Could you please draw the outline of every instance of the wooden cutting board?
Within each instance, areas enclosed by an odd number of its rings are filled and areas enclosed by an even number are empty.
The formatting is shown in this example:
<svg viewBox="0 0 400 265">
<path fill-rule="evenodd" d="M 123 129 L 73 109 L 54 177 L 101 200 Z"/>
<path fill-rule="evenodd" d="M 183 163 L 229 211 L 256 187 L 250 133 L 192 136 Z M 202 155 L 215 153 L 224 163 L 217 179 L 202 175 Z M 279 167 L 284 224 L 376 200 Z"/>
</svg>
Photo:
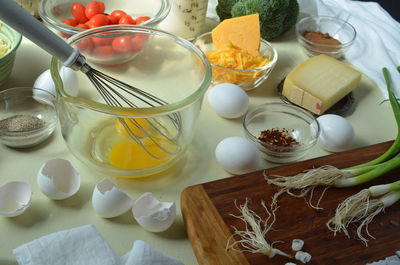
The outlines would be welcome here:
<svg viewBox="0 0 400 265">
<path fill-rule="evenodd" d="M 308 206 L 303 198 L 294 198 L 286 194 L 281 196 L 278 203 L 280 207 L 276 212 L 276 221 L 272 230 L 267 235 L 267 242 L 284 241 L 273 246 L 290 254 L 296 254 L 291 248 L 292 239 L 302 239 L 305 243 L 303 250 L 312 254 L 312 259 L 308 264 L 364 264 L 382 259 L 395 254 L 395 251 L 400 250 L 400 202 L 387 209 L 385 213 L 378 215 L 369 226 L 369 231 L 376 239 L 370 239 L 368 248 L 354 237 L 354 226 L 350 229 L 352 238 L 346 238 L 342 232 L 334 236 L 325 224 L 333 215 L 338 204 L 347 197 L 356 193 L 361 189 L 379 183 L 388 183 L 400 178 L 400 170 L 396 170 L 377 181 L 357 187 L 344 189 L 332 188 L 326 192 L 320 204 L 323 210 L 316 210 Z M 231 226 L 236 226 L 239 230 L 245 229 L 243 223 L 229 214 L 240 214 L 233 202 L 243 204 L 247 198 L 250 200 L 248 206 L 264 219 L 268 216 L 260 204 L 261 199 L 270 204 L 272 195 L 278 190 L 273 186 L 267 184 L 263 176 L 263 171 L 251 173 L 187 187 L 181 194 L 181 208 L 188 235 L 197 258 L 200 265 L 272 264 L 283 265 L 291 260 L 281 256 L 276 256 L 271 259 L 261 254 L 245 253 L 225 250 L 227 240 L 234 231 Z M 306 169 L 328 164 L 342 168 L 368 161 L 380 155 L 389 147 L 392 141 L 354 150 L 273 168 L 267 170 L 267 174 L 293 175 Z M 317 189 L 315 196 L 316 199 L 323 189 Z M 302 264 L 298 260 L 293 263 Z"/>
</svg>

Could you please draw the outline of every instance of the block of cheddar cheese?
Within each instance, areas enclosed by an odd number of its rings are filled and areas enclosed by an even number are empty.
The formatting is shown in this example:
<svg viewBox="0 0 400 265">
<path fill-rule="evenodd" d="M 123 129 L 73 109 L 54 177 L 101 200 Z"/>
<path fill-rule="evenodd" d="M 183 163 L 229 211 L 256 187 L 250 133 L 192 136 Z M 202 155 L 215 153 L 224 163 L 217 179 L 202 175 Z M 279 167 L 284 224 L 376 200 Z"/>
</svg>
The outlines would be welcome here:
<svg viewBox="0 0 400 265">
<path fill-rule="evenodd" d="M 338 60 L 326 55 L 319 55 L 310 58 L 297 66 L 289 73 L 285 79 L 282 93 L 289 101 L 306 109 L 318 115 L 322 114 L 341 99 L 360 85 L 361 73 L 353 68 Z"/>
<path fill-rule="evenodd" d="M 215 48 L 217 50 L 225 48 L 230 43 L 248 52 L 253 55 L 258 55 L 260 46 L 260 33 L 259 14 L 254 14 L 238 17 L 223 20 L 221 23 L 212 30 L 212 37 Z"/>
</svg>

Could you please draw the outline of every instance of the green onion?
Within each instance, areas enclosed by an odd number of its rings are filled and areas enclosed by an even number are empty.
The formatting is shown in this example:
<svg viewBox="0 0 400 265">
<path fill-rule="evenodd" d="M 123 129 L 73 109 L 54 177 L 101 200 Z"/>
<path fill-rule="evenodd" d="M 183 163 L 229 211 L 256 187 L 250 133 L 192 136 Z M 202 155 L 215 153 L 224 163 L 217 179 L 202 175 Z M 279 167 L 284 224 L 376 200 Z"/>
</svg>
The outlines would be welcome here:
<svg viewBox="0 0 400 265">
<path fill-rule="evenodd" d="M 337 206 L 334 217 L 329 220 L 326 224 L 329 229 L 334 232 L 335 236 L 339 232 L 343 232 L 346 236 L 351 238 L 347 229 L 350 224 L 357 224 L 357 238 L 361 240 L 368 247 L 368 239 L 363 234 L 364 230 L 370 238 L 374 238 L 368 231 L 368 226 L 377 215 L 383 212 L 387 208 L 400 200 L 400 180 L 389 184 L 371 186 L 370 188 L 361 190 L 361 191 L 354 195 L 349 197 Z M 370 199 L 375 198 L 377 199 Z"/>
<path fill-rule="evenodd" d="M 391 88 L 391 82 L 389 72 L 387 68 L 383 68 L 382 72 L 384 76 L 387 87 L 389 99 L 396 120 L 398 131 L 397 137 L 396 138 L 394 142 L 391 146 L 384 154 L 377 158 L 369 162 L 359 165 L 352 167 L 353 168 L 357 168 L 362 167 L 368 165 L 375 165 L 385 161 L 391 158 L 396 155 L 400 152 L 400 105 L 393 92 Z"/>
</svg>

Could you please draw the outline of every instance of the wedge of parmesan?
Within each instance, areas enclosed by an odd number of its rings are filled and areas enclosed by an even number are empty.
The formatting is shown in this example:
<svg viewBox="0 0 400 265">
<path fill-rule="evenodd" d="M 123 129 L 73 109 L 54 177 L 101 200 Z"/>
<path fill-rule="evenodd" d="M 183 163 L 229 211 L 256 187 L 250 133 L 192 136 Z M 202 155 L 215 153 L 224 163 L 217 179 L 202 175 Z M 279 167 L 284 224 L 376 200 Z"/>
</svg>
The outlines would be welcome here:
<svg viewBox="0 0 400 265">
<path fill-rule="evenodd" d="M 307 60 L 298 65 L 289 73 L 285 79 L 282 94 L 290 101 L 318 115 L 322 114 L 341 99 L 360 85 L 361 73 L 344 63 L 326 55 L 318 55 Z"/>
</svg>

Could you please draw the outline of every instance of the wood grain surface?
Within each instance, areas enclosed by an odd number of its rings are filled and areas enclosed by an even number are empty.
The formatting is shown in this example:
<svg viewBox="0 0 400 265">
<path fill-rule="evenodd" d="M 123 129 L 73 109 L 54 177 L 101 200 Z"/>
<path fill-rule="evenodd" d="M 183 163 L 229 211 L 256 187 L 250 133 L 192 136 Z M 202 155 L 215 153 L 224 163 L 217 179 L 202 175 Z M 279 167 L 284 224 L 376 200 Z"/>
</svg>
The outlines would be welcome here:
<svg viewBox="0 0 400 265">
<path fill-rule="evenodd" d="M 279 208 L 276 212 L 277 219 L 272 231 L 267 234 L 267 241 L 271 243 L 277 241 L 274 246 L 290 254 L 296 254 L 291 248 L 292 239 L 302 239 L 305 243 L 303 250 L 312 254 L 312 259 L 308 264 L 364 264 L 382 259 L 388 256 L 394 255 L 395 251 L 400 250 L 400 202 L 387 209 L 385 213 L 377 216 L 369 226 L 369 231 L 376 238 L 370 240 L 367 247 L 354 237 L 355 233 L 355 227 L 350 227 L 351 238 L 347 238 L 342 232 L 335 236 L 324 224 L 332 217 L 337 206 L 341 201 L 362 189 L 378 183 L 388 183 L 400 178 L 400 170 L 398 169 L 370 183 L 352 188 L 330 188 L 325 194 L 320 204 L 323 210 L 316 210 L 310 207 L 303 198 L 295 198 L 285 194 L 280 197 L 278 202 Z M 240 214 L 234 203 L 243 204 L 247 198 L 250 200 L 248 206 L 264 219 L 268 216 L 260 204 L 261 199 L 269 203 L 277 188 L 266 183 L 262 171 L 252 173 L 228 178 L 188 187 L 181 193 L 181 209 L 188 235 L 197 258 L 200 265 L 270 264 L 278 264 L 283 265 L 291 260 L 285 257 L 277 256 L 271 259 L 261 254 L 244 253 L 225 250 L 227 241 L 234 231 L 232 225 L 241 230 L 245 228 L 243 223 L 229 214 Z M 266 174 L 292 175 L 310 168 L 328 164 L 342 168 L 368 161 L 380 155 L 390 146 L 391 142 L 379 144 L 336 154 L 273 168 L 267 170 Z M 319 188 L 314 195 L 314 201 L 318 198 L 323 188 Z M 294 263 L 301 264 L 298 260 Z"/>
</svg>

